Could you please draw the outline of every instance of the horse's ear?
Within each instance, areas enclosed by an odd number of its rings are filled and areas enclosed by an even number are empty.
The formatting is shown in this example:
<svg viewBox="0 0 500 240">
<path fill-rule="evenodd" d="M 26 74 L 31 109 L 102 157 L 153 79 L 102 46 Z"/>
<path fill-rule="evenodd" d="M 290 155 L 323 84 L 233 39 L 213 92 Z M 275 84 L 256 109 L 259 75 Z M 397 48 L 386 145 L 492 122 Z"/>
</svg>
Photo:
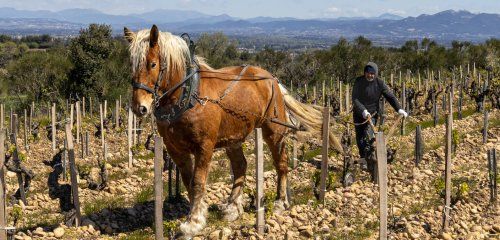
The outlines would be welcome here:
<svg viewBox="0 0 500 240">
<path fill-rule="evenodd" d="M 159 31 L 156 25 L 153 25 L 150 32 L 150 47 L 153 47 L 158 44 L 159 32 Z"/>
<path fill-rule="evenodd" d="M 126 40 L 130 43 L 135 39 L 136 35 L 135 33 L 131 31 L 126 27 L 124 27 L 124 36 Z"/>
</svg>

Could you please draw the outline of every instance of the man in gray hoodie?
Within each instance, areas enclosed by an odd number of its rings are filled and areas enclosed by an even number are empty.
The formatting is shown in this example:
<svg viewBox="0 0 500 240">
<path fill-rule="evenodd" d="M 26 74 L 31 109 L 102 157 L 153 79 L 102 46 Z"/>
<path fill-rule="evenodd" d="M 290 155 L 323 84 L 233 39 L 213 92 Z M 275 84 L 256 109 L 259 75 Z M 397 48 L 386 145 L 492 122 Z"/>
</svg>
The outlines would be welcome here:
<svg viewBox="0 0 500 240">
<path fill-rule="evenodd" d="M 352 91 L 353 115 L 354 122 L 359 124 L 355 126 L 356 140 L 360 155 L 360 158 L 366 159 L 366 151 L 370 143 L 366 142 L 367 129 L 369 118 L 375 125 L 376 119 L 371 116 L 379 111 L 379 99 L 383 96 L 396 111 L 405 117 L 409 116 L 402 108 L 395 96 L 385 83 L 384 81 L 378 78 L 378 67 L 374 62 L 369 62 L 364 69 L 364 75 L 356 78 Z M 367 159 L 368 169 L 372 175 L 376 163 Z"/>
</svg>

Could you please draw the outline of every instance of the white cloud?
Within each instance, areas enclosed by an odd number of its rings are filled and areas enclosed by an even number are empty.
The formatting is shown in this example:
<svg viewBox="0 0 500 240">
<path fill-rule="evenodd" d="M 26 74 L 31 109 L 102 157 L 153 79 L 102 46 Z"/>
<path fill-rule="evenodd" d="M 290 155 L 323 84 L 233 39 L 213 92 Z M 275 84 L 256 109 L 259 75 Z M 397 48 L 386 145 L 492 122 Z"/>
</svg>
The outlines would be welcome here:
<svg viewBox="0 0 500 240">
<path fill-rule="evenodd" d="M 327 12 L 333 13 L 337 13 L 340 12 L 340 8 L 333 6 L 331 8 L 330 6 L 327 10 Z"/>
</svg>

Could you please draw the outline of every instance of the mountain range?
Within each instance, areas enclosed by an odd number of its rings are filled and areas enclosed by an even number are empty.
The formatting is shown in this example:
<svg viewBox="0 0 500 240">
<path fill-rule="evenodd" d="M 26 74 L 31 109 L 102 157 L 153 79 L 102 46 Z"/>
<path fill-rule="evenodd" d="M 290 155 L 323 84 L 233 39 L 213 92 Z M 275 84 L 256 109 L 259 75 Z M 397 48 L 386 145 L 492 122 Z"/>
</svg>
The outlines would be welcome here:
<svg viewBox="0 0 500 240">
<path fill-rule="evenodd" d="M 387 13 L 373 18 L 332 18 L 310 19 L 259 17 L 245 19 L 233 17 L 226 14 L 214 16 L 195 11 L 175 10 L 160 9 L 142 14 L 118 15 L 107 14 L 93 9 L 69 9 L 56 12 L 43 10 L 37 11 L 18 10 L 11 8 L 0 8 L 0 33 L 15 35 L 38 34 L 45 33 L 66 36 L 77 34 L 80 29 L 85 27 L 90 23 L 103 23 L 111 25 L 116 34 L 121 34 L 123 27 L 126 26 L 134 30 L 146 28 L 150 28 L 152 24 L 157 24 L 161 30 L 178 33 L 185 32 L 196 34 L 203 32 L 210 32 L 221 31 L 229 35 L 245 37 L 252 36 L 277 36 L 297 38 L 324 39 L 329 39 L 342 37 L 351 38 L 361 35 L 384 43 L 399 42 L 409 39 L 420 39 L 424 37 L 432 38 L 438 41 L 463 40 L 475 42 L 480 42 L 490 38 L 500 38 L 500 14 L 482 13 L 473 13 L 463 10 L 459 11 L 449 10 L 430 15 L 425 14 L 414 17 L 402 17 Z"/>
</svg>

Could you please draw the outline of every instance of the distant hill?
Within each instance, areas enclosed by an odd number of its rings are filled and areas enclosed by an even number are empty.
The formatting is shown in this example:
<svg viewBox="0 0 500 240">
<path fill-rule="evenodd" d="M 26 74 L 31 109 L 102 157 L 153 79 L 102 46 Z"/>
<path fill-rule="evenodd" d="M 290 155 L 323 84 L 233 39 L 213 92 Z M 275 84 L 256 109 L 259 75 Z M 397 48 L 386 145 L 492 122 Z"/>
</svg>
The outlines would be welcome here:
<svg viewBox="0 0 500 240">
<path fill-rule="evenodd" d="M 393 14 L 386 13 L 377 17 L 367 18 L 304 19 L 288 18 L 258 17 L 247 19 L 236 18 L 225 14 L 214 16 L 195 11 L 174 10 L 162 9 L 140 14 L 122 15 L 113 15 L 90 9 L 70 9 L 57 12 L 45 11 L 32 11 L 18 10 L 11 8 L 0 8 L 0 33 L 17 34 L 39 34 L 43 33 L 63 35 L 69 35 L 73 34 L 90 23 L 106 23 L 112 26 L 116 34 L 120 34 L 124 26 L 134 29 L 150 28 L 153 23 L 159 25 L 161 30 L 175 32 L 189 32 L 194 34 L 205 32 L 221 31 L 229 35 L 240 36 L 244 37 L 257 35 L 308 38 L 323 38 L 327 39 L 343 37 L 351 38 L 361 35 L 386 43 L 399 42 L 409 39 L 432 38 L 438 41 L 465 40 L 476 42 L 480 42 L 493 37 L 500 38 L 500 14 L 476 13 L 449 10 L 430 15 L 425 14 L 415 17 L 403 18 Z"/>
</svg>

